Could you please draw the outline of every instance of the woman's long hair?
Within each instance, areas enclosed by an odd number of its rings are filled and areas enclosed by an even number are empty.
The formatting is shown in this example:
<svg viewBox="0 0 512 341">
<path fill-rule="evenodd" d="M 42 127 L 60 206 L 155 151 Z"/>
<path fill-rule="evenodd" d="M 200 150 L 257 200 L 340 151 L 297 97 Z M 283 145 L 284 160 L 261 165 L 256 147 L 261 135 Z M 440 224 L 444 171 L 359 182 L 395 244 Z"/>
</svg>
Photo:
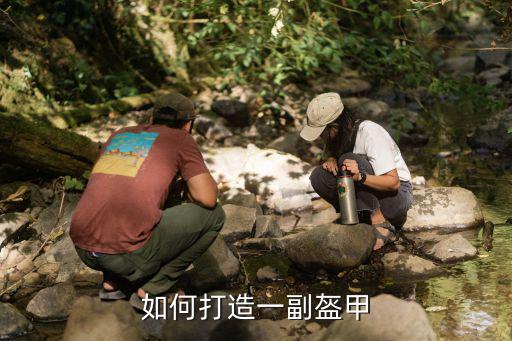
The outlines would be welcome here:
<svg viewBox="0 0 512 341">
<path fill-rule="evenodd" d="M 333 122 L 328 125 L 325 129 L 331 129 L 331 127 L 337 127 L 337 134 L 333 139 L 329 138 L 326 143 L 326 150 L 329 155 L 336 158 L 343 154 L 348 152 L 352 152 L 351 148 L 353 144 L 352 139 L 353 132 L 355 125 L 355 121 L 353 113 L 349 109 L 345 108 L 340 116 Z"/>
</svg>

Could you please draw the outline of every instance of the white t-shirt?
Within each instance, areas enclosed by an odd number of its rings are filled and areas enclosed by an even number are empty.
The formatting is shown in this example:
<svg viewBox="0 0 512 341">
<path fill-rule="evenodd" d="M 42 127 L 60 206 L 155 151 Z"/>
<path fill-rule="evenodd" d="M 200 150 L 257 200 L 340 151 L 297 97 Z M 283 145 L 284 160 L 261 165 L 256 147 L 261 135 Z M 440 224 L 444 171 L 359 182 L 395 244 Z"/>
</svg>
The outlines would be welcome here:
<svg viewBox="0 0 512 341">
<path fill-rule="evenodd" d="M 361 154 L 366 155 L 376 175 L 382 175 L 396 168 L 400 181 L 411 181 L 411 175 L 398 147 L 394 140 L 384 128 L 378 124 L 368 120 L 366 120 L 360 123 L 353 152 L 357 154 Z"/>
</svg>

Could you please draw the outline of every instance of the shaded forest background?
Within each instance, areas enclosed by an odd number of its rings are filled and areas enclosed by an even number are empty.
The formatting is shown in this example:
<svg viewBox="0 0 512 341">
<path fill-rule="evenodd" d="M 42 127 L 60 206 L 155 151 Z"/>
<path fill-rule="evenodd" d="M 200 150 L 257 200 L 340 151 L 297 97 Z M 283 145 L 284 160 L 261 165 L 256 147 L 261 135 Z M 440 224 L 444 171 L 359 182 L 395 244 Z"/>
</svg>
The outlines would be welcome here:
<svg viewBox="0 0 512 341">
<path fill-rule="evenodd" d="M 493 88 L 473 83 L 470 79 L 453 80 L 444 78 L 436 72 L 435 66 L 445 55 L 461 53 L 452 48 L 447 40 L 472 34 L 468 28 L 492 22 L 502 34 L 503 40 L 481 48 L 501 47 L 509 40 L 512 24 L 512 8 L 507 1 L 451 1 L 429 2 L 394 0 L 376 1 L 357 0 L 329 1 L 284 0 L 268 1 L 255 0 L 225 1 L 210 0 L 159 1 L 79 0 L 29 1 L 0 1 L 0 111 L 21 114 L 45 120 L 60 128 L 73 126 L 88 120 L 90 116 L 72 110 L 85 104 L 102 103 L 143 93 L 148 93 L 163 88 L 175 88 L 189 95 L 208 87 L 220 89 L 240 84 L 258 85 L 259 104 L 263 107 L 283 96 L 282 89 L 288 82 L 307 87 L 321 79 L 327 80 L 354 70 L 380 87 L 388 85 L 406 91 L 426 90 L 432 96 L 452 94 L 469 97 L 485 110 L 496 110 L 496 99 L 489 100 Z"/>
</svg>

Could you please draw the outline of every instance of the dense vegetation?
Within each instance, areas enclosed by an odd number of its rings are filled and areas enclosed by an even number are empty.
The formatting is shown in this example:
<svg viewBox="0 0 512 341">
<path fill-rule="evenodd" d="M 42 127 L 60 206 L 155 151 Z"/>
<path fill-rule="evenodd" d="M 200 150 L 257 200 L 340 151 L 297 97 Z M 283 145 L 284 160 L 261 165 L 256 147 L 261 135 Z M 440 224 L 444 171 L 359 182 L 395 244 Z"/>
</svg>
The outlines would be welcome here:
<svg viewBox="0 0 512 341">
<path fill-rule="evenodd" d="M 357 69 L 375 83 L 390 83 L 399 88 L 408 89 L 425 86 L 434 94 L 448 89 L 456 93 L 472 93 L 485 100 L 488 90 L 465 83 L 446 82 L 435 73 L 434 66 L 445 51 L 442 44 L 443 36 L 464 33 L 463 25 L 480 15 L 485 15 L 502 27 L 505 39 L 510 35 L 511 10 L 505 2 L 492 1 L 480 2 L 445 1 L 434 3 L 399 0 L 370 1 L 366 0 L 320 1 L 292 0 L 241 0 L 237 1 L 195 0 L 174 1 L 168 0 L 132 1 L 110 0 L 76 0 L 30 1 L 0 1 L 0 56 L 1 110 L 12 112 L 27 112 L 45 115 L 77 102 L 96 103 L 149 91 L 165 86 L 178 87 L 186 92 L 203 86 L 220 87 L 238 84 L 262 84 L 263 95 L 278 96 L 283 84 L 290 82 L 305 83 L 312 79 L 339 74 L 348 69 Z"/>
</svg>

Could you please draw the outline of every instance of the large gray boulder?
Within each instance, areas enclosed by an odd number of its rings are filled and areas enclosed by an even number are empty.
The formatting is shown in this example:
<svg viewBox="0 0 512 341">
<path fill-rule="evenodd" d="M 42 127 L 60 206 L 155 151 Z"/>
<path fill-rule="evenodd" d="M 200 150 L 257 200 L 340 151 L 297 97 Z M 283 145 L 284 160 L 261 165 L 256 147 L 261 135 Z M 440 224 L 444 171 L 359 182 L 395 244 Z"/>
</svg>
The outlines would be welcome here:
<svg viewBox="0 0 512 341">
<path fill-rule="evenodd" d="M 422 341 L 433 341 L 438 339 L 430 324 L 427 315 L 421 306 L 417 302 L 404 301 L 390 295 L 384 294 L 370 298 L 370 313 L 360 315 L 360 320 L 357 322 L 355 314 L 349 314 L 345 313 L 342 320 L 338 320 L 334 322 L 325 330 L 312 334 L 304 339 L 307 341 L 348 341 L 356 340 L 405 341 L 409 340 Z"/>
<path fill-rule="evenodd" d="M 251 208 L 229 204 L 223 206 L 226 218 L 224 224 L 220 233 L 228 243 L 248 237 L 252 234 L 256 220 L 256 214 L 257 210 L 255 208 Z"/>
<path fill-rule="evenodd" d="M 228 319 L 230 320 L 225 320 L 218 324 L 212 332 L 209 339 L 211 341 L 223 341 L 227 340 L 234 341 L 243 341 L 247 340 L 256 341 L 279 340 L 295 339 L 293 334 L 296 328 L 297 324 L 302 325 L 301 321 L 287 320 L 281 320 L 275 321 L 268 319 L 250 320 Z"/>
<path fill-rule="evenodd" d="M 447 232 L 457 231 L 463 229 L 472 229 L 480 227 L 484 222 L 481 208 L 474 194 L 469 190 L 458 187 L 437 187 L 433 188 L 418 189 L 413 191 L 413 205 L 409 210 L 407 216 L 407 220 L 403 227 L 404 232 L 413 232 L 437 229 Z"/>
<path fill-rule="evenodd" d="M 240 271 L 240 265 L 238 259 L 229 248 L 220 234 L 204 254 L 199 257 L 193 264 L 193 268 L 186 272 L 186 276 L 190 283 L 193 287 L 202 290 L 206 290 L 216 288 L 237 277 Z"/>
<path fill-rule="evenodd" d="M 465 75 L 470 76 L 474 75 L 476 58 L 473 54 L 469 56 L 464 56 L 454 57 L 446 59 L 440 63 L 439 67 L 438 67 L 440 71 L 446 74 L 454 74 L 454 76 Z"/>
<path fill-rule="evenodd" d="M 255 194 L 252 193 L 244 189 L 238 188 L 232 188 L 227 191 L 221 194 L 219 200 L 222 205 L 232 204 L 234 205 L 246 207 L 251 208 L 255 208 L 258 215 L 259 214 L 263 214 L 262 208 L 259 204 Z"/>
<path fill-rule="evenodd" d="M 37 321 L 59 321 L 66 320 L 70 313 L 73 303 L 76 298 L 76 292 L 73 286 L 67 283 L 62 283 L 54 286 L 42 289 L 31 299 L 26 308 L 27 312 Z"/>
<path fill-rule="evenodd" d="M 219 100 L 212 103 L 211 110 L 220 116 L 226 119 L 228 125 L 232 126 L 241 127 L 250 126 L 250 118 L 249 109 L 247 103 L 242 102 L 237 100 Z"/>
<path fill-rule="evenodd" d="M 247 148 L 237 147 L 231 147 L 208 149 L 203 152 L 204 159 L 216 181 L 228 189 L 237 188 L 244 189 L 258 196 L 260 203 L 279 213 L 283 213 L 312 207 L 311 197 L 316 195 L 309 181 L 309 177 L 312 166 L 295 156 L 271 149 L 261 149 L 251 144 Z"/>
<path fill-rule="evenodd" d="M 49 234 L 56 225 L 60 226 L 62 225 L 65 231 L 69 231 L 70 224 L 73 211 L 81 197 L 81 194 L 67 194 L 64 199 L 62 210 L 60 210 L 61 198 L 56 198 L 52 204 L 40 213 L 38 219 L 31 227 L 41 234 L 45 237 Z M 62 215 L 58 221 L 59 211 Z"/>
<path fill-rule="evenodd" d="M 22 336 L 28 334 L 33 328 L 32 324 L 28 321 L 26 317 L 22 314 L 12 305 L 8 303 L 4 303 L 0 302 L 0 339 L 4 339 L 11 338 L 18 336 Z"/>
<path fill-rule="evenodd" d="M 340 271 L 346 268 L 356 266 L 361 264 L 367 260 L 371 253 L 376 240 L 371 226 L 365 224 L 349 225 L 327 224 L 296 235 L 285 242 L 285 249 L 288 256 L 293 262 L 307 269 L 314 269 L 323 268 L 334 271 Z"/>
<path fill-rule="evenodd" d="M 455 262 L 470 259 L 476 257 L 478 251 L 469 241 L 459 234 L 455 234 L 448 236 L 432 246 L 427 248 L 424 252 L 428 255 L 439 261 L 446 263 Z"/>
<path fill-rule="evenodd" d="M 405 282 L 423 280 L 427 278 L 443 274 L 444 273 L 443 269 L 433 263 L 432 261 L 421 258 L 417 256 L 406 253 L 393 252 L 385 254 L 382 260 L 384 267 L 385 276 L 392 279 L 395 282 Z"/>
<path fill-rule="evenodd" d="M 263 237 L 272 237 L 279 238 L 283 236 L 283 233 L 280 228 L 278 221 L 274 215 L 259 215 L 256 219 L 255 226 L 254 237 L 258 238 Z"/>
<path fill-rule="evenodd" d="M 63 339 L 65 341 L 112 340 L 134 341 L 143 340 L 145 336 L 142 331 L 141 318 L 136 314 L 128 302 L 122 301 L 117 301 L 113 303 L 104 303 L 89 297 L 82 296 L 75 301 L 64 332 Z"/>
<path fill-rule="evenodd" d="M 483 125 L 479 125 L 468 137 L 467 141 L 469 146 L 474 150 L 482 150 L 490 152 L 499 152 L 508 155 L 512 155 L 512 134 L 508 133 L 508 131 L 512 126 L 512 106 L 498 113 L 489 118 Z"/>
</svg>

